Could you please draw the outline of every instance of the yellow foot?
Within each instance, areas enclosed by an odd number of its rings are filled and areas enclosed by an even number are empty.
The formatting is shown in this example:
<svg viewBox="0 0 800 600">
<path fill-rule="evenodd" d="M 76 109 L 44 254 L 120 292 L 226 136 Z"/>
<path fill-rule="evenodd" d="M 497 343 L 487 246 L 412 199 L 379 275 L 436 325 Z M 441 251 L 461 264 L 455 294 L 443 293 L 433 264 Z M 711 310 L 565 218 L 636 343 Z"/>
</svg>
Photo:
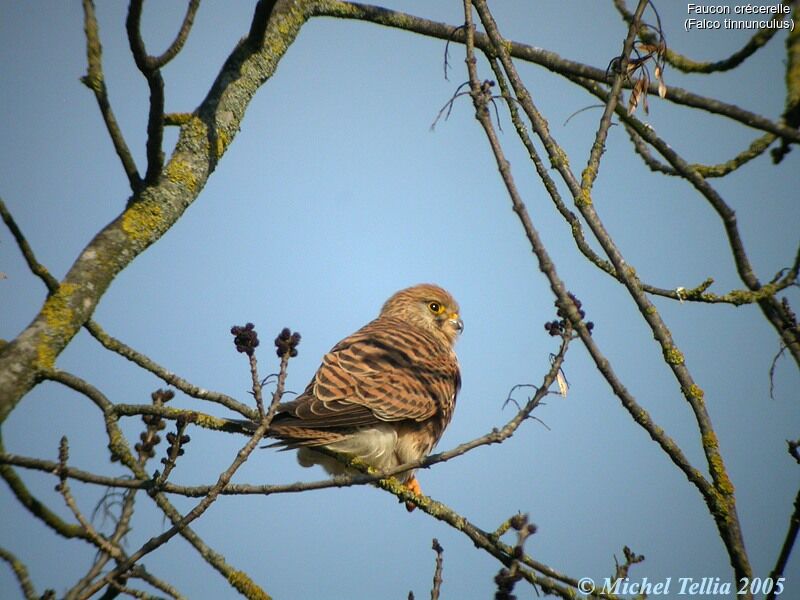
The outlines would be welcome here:
<svg viewBox="0 0 800 600">
<path fill-rule="evenodd" d="M 419 483 L 415 476 L 412 476 L 405 484 L 409 489 L 409 490 L 418 495 L 422 495 L 422 491 Z M 416 507 L 414 503 L 410 501 L 406 501 L 405 505 L 408 512 L 412 512 Z"/>
</svg>

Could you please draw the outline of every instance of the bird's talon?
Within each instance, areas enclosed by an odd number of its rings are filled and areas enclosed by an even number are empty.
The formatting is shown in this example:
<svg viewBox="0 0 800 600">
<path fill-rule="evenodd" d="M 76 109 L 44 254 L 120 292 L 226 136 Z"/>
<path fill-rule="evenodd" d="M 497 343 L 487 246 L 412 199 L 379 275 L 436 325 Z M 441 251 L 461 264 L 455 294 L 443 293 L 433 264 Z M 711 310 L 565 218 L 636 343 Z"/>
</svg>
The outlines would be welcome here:
<svg viewBox="0 0 800 600">
<path fill-rule="evenodd" d="M 408 489 L 412 492 L 417 495 L 422 495 L 421 487 L 416 477 L 412 476 L 405 484 Z M 416 504 L 410 501 L 406 501 L 406 508 L 408 512 L 412 512 L 416 508 Z"/>
</svg>

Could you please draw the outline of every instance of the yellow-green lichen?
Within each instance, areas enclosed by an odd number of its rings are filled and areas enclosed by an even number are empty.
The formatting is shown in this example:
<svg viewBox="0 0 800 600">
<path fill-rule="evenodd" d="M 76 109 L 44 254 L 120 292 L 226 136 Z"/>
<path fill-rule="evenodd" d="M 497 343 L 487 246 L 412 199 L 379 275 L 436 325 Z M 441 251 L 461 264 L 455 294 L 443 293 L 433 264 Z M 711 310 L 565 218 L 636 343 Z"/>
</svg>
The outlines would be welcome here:
<svg viewBox="0 0 800 600">
<path fill-rule="evenodd" d="M 42 340 L 37 347 L 37 361 L 39 366 L 44 369 L 52 369 L 55 363 L 56 355 L 55 351 L 49 343 L 50 342 Z"/>
<path fill-rule="evenodd" d="M 192 193 L 195 193 L 197 189 L 197 178 L 188 164 L 179 158 L 173 158 L 166 167 L 166 177 L 172 182 L 183 186 Z"/>
<path fill-rule="evenodd" d="M 590 191 L 586 189 L 581 189 L 575 200 L 576 200 L 576 206 L 581 207 L 590 206 L 592 203 L 592 199 Z"/>
<path fill-rule="evenodd" d="M 46 300 L 41 310 L 41 314 L 45 322 L 46 328 L 37 346 L 37 360 L 41 368 L 50 369 L 54 366 L 57 354 L 54 341 L 59 338 L 68 336 L 73 329 L 72 322 L 74 314 L 69 302 L 70 298 L 77 288 L 75 284 L 66 283 L 59 286 L 55 293 Z"/>
<path fill-rule="evenodd" d="M 583 190 L 590 190 L 593 183 L 597 176 L 597 169 L 593 166 L 587 166 L 583 171 L 581 175 L 581 186 Z"/>
<path fill-rule="evenodd" d="M 271 600 L 271 597 L 254 582 L 247 574 L 242 571 L 236 570 L 231 570 L 228 575 L 228 582 L 238 591 L 250 600 Z"/>
<path fill-rule="evenodd" d="M 688 396 L 692 399 L 703 403 L 704 397 L 704 391 L 698 385 L 692 384 L 689 388 L 688 392 Z"/>
<path fill-rule="evenodd" d="M 717 452 L 719 446 L 718 439 L 713 431 L 707 431 L 702 437 L 702 441 L 704 448 Z"/>
<path fill-rule="evenodd" d="M 227 422 L 227 420 L 200 413 L 194 413 L 192 421 L 199 426 L 207 429 L 220 430 L 224 428 Z"/>
<path fill-rule="evenodd" d="M 230 139 L 226 132 L 221 130 L 217 130 L 216 147 L 216 158 L 220 158 L 224 153 L 230 143 Z"/>
<path fill-rule="evenodd" d="M 552 153 L 551 157 L 551 166 L 557 169 L 560 167 L 569 168 L 569 162 L 566 153 L 559 147 Z"/>
<path fill-rule="evenodd" d="M 159 230 L 164 218 L 162 208 L 152 200 L 142 200 L 133 203 L 127 208 L 122 218 L 122 229 L 132 240 L 139 241 L 145 241 L 153 238 L 155 233 Z"/>
<path fill-rule="evenodd" d="M 108 446 L 111 456 L 119 460 L 124 464 L 129 466 L 135 462 L 130 451 L 130 448 L 124 435 L 116 424 L 113 426 L 107 427 L 109 439 Z"/>
<path fill-rule="evenodd" d="M 726 496 L 732 496 L 734 493 L 734 487 L 727 474 L 719 450 L 718 439 L 713 431 L 708 431 L 702 437 L 703 446 L 709 458 L 711 474 L 716 486 L 720 493 Z"/>
<path fill-rule="evenodd" d="M 165 125 L 170 126 L 181 126 L 189 123 L 195 117 L 193 113 L 185 113 L 168 113 L 164 115 L 163 119 Z"/>
<path fill-rule="evenodd" d="M 181 133 L 191 138 L 197 142 L 207 144 L 208 134 L 208 128 L 201 118 L 192 112 L 187 120 L 182 124 Z"/>
<path fill-rule="evenodd" d="M 672 346 L 664 349 L 664 356 L 667 363 L 675 365 L 679 365 L 684 363 L 684 359 L 683 355 L 677 347 Z"/>
</svg>

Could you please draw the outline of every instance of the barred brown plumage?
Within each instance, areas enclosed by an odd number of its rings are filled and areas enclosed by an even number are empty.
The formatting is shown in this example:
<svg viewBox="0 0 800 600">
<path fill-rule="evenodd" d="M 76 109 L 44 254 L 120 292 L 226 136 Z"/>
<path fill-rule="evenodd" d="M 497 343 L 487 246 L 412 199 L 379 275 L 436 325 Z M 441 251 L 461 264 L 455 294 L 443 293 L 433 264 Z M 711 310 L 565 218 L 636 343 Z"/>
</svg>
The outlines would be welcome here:
<svg viewBox="0 0 800 600">
<path fill-rule="evenodd" d="M 458 362 L 453 347 L 463 327 L 457 303 L 447 291 L 433 284 L 422 284 L 396 292 L 384 305 L 378 318 L 338 343 L 323 357 L 321 365 L 304 392 L 293 401 L 281 404 L 267 434 L 278 441 L 271 445 L 289 449 L 298 449 L 298 459 L 302 466 L 320 465 L 331 474 L 343 473 L 345 467 L 336 459 L 314 450 L 322 447 L 347 456 L 356 457 L 377 469 L 388 469 L 419 459 L 429 454 L 450 422 L 461 382 Z M 402 480 L 419 493 L 419 486 L 412 470 L 399 475 Z"/>
</svg>

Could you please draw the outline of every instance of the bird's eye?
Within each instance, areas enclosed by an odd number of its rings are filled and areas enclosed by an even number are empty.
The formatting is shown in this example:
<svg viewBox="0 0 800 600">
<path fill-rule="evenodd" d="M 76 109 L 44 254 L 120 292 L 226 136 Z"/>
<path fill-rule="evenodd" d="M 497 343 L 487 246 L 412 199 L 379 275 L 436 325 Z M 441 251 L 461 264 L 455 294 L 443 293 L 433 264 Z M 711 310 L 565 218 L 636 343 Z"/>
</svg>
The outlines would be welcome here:
<svg viewBox="0 0 800 600">
<path fill-rule="evenodd" d="M 428 307 L 431 311 L 433 313 L 437 315 L 441 314 L 444 312 L 445 308 L 440 303 L 436 302 L 429 302 Z"/>
</svg>

